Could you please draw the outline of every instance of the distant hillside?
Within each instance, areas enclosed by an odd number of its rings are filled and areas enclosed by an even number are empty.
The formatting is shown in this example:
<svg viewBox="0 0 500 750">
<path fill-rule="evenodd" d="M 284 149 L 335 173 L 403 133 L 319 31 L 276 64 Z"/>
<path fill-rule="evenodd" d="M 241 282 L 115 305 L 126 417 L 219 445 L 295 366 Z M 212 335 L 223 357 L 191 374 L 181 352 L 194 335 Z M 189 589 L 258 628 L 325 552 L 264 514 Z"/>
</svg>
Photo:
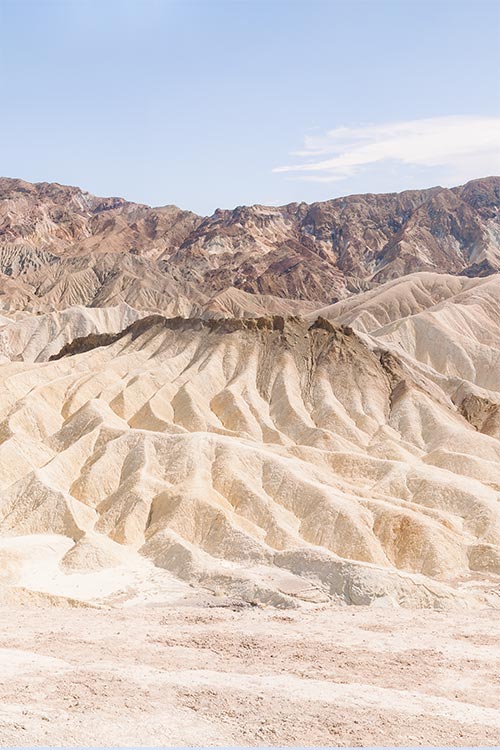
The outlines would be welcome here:
<svg viewBox="0 0 500 750">
<path fill-rule="evenodd" d="M 255 206 L 216 211 L 213 216 L 204 218 L 172 206 L 153 208 L 116 198 L 99 198 L 77 188 L 47 183 L 33 184 L 14 179 L 0 178 L 0 306 L 7 310 L 23 309 L 49 311 L 75 305 L 97 306 L 114 305 L 124 302 L 138 309 L 188 311 L 192 304 L 201 304 L 232 287 L 248 292 L 331 304 L 355 291 L 366 290 L 388 280 L 420 270 L 482 277 L 500 269 L 500 177 L 489 177 L 452 189 L 436 188 L 381 195 L 357 195 L 309 205 L 304 203 L 275 207 Z"/>
</svg>

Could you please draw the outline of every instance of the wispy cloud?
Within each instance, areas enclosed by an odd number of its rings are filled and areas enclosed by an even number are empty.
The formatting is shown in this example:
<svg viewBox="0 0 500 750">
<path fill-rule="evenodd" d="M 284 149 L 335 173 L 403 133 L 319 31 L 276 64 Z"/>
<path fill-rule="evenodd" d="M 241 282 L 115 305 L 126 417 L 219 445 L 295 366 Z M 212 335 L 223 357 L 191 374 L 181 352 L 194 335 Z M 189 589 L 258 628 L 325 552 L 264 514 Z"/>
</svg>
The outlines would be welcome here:
<svg viewBox="0 0 500 750">
<path fill-rule="evenodd" d="M 304 180 L 322 182 L 331 182 L 343 180 L 358 174 L 374 165 L 387 163 L 398 164 L 402 167 L 431 168 L 443 167 L 443 176 L 458 180 L 498 173 L 500 169 L 500 117 L 460 116 L 448 116 L 368 125 L 358 127 L 339 127 L 320 135 L 309 135 L 304 138 L 304 147 L 291 155 L 296 157 L 293 164 L 277 167 L 272 171 L 280 173 L 290 173 Z"/>
</svg>

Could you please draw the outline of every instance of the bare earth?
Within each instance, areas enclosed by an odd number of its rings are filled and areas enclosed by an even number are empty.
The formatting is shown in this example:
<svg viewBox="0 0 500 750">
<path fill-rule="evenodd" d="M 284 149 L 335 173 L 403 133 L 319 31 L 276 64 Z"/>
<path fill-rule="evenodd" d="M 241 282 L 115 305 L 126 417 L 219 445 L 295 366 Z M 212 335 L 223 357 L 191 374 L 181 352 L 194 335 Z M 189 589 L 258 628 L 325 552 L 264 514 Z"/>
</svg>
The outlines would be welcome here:
<svg viewBox="0 0 500 750">
<path fill-rule="evenodd" d="M 268 745 L 496 745 L 500 736 L 500 648 L 500 619 L 497 611 L 445 612 L 355 607 L 325 607 L 286 611 L 250 607 L 214 606 L 156 605 L 98 609 L 21 606 L 5 608 L 0 612 L 0 745 L 10 745 Z"/>
</svg>

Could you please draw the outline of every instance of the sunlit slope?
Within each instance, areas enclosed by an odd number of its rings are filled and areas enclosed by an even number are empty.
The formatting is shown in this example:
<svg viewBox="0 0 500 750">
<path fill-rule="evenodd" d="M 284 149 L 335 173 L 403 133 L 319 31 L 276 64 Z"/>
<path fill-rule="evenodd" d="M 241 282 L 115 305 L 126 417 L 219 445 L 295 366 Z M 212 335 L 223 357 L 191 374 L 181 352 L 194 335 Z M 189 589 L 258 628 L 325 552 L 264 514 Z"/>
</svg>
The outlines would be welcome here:
<svg viewBox="0 0 500 750">
<path fill-rule="evenodd" d="M 54 362 L 33 364 L 14 362 L 3 365 L 0 389 L 0 533 L 4 536 L 46 533 L 67 535 L 76 543 L 70 556 L 89 563 L 109 553 L 108 540 L 131 547 L 160 567 L 192 583 L 256 600 L 284 603 L 305 599 L 369 603 L 382 598 L 405 605 L 436 606 L 480 602 L 500 575 L 500 440 L 470 423 L 439 384 L 410 369 L 393 355 L 373 350 L 353 332 L 320 319 L 315 323 L 272 317 L 255 320 L 169 320 L 158 317 L 137 321 L 122 336 L 92 339 L 93 350 L 85 351 L 85 339 L 65 348 L 69 354 Z"/>
<path fill-rule="evenodd" d="M 0 361 L 13 360 L 38 361 L 46 361 L 59 352 L 64 345 L 78 338 L 97 333 L 115 333 L 124 329 L 131 323 L 146 314 L 123 304 L 115 307 L 99 308 L 71 307 L 63 311 L 37 315 L 26 313 L 18 313 L 13 317 L 0 316 Z"/>
<path fill-rule="evenodd" d="M 434 381 L 447 396 L 483 431 L 500 437 L 500 275 L 496 274 L 483 278 L 457 277 L 432 273 L 413 274 L 342 302 L 319 310 L 309 316 L 312 320 L 318 313 L 336 322 L 352 326 L 369 346 L 391 351 L 416 374 Z"/>
</svg>

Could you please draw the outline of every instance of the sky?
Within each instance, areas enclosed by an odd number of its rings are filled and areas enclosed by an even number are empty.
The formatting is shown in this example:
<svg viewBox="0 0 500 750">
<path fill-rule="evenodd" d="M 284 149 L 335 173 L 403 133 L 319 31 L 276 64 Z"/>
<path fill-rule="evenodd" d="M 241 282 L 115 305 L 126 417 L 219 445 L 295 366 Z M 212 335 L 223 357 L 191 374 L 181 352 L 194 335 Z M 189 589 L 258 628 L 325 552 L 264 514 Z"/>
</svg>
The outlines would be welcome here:
<svg viewBox="0 0 500 750">
<path fill-rule="evenodd" d="M 461 183 L 473 178 L 500 173 L 500 0 L 0 0 L 0 175 L 77 185 L 97 195 L 116 195 L 151 205 L 175 204 L 201 214 L 245 204 L 283 204 L 294 201 L 312 202 L 359 192 L 384 192 Z"/>
</svg>

